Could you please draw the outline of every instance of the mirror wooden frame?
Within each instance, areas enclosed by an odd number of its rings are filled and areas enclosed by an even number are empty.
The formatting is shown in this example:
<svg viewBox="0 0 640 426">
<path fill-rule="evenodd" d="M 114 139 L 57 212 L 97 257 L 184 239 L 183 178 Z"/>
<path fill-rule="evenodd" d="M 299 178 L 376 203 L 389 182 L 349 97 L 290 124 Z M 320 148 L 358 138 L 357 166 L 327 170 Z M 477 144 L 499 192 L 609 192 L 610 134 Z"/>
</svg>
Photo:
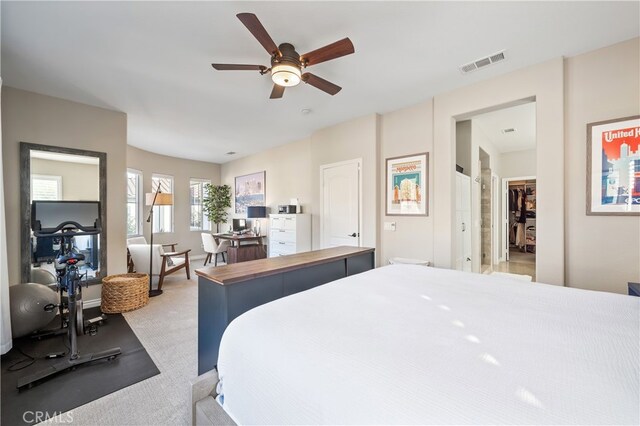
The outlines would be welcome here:
<svg viewBox="0 0 640 426">
<path fill-rule="evenodd" d="M 30 282 L 31 260 L 30 250 L 31 226 L 30 222 L 31 214 L 31 187 L 30 183 L 31 171 L 31 151 L 42 151 L 92 157 L 97 157 L 99 161 L 99 187 L 100 211 L 102 222 L 102 230 L 100 234 L 100 269 L 95 278 L 85 281 L 90 284 L 99 284 L 107 274 L 107 174 L 107 153 L 84 150 L 31 143 L 20 142 L 20 189 L 21 227 L 21 283 Z"/>
</svg>

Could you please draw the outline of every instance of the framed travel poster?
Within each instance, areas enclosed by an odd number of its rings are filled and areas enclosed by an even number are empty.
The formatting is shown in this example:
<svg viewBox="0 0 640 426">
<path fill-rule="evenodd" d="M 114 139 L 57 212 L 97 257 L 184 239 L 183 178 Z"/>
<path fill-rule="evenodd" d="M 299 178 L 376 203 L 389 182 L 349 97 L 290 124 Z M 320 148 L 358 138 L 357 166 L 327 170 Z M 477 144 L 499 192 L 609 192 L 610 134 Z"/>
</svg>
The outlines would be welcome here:
<svg viewBox="0 0 640 426">
<path fill-rule="evenodd" d="M 428 216 L 428 177 L 429 175 L 428 152 L 407 156 L 390 158 L 386 159 L 386 216 Z"/>
<path fill-rule="evenodd" d="M 640 116 L 635 116 L 587 124 L 587 196 L 586 215 L 640 215 Z"/>
<path fill-rule="evenodd" d="M 265 206 L 265 178 L 266 172 L 262 171 L 257 173 L 236 177 L 235 180 L 234 192 L 235 196 L 235 213 L 246 213 L 247 207 L 250 206 Z"/>
</svg>

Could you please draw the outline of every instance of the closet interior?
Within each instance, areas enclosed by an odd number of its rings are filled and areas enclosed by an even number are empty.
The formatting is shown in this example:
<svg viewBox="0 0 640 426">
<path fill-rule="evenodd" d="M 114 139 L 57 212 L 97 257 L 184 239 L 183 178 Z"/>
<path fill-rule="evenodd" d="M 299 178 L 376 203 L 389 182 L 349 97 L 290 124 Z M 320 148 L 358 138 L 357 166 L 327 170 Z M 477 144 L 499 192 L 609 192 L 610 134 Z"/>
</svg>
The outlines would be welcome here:
<svg viewBox="0 0 640 426">
<path fill-rule="evenodd" d="M 513 260 L 513 257 L 522 258 L 522 254 L 527 254 L 531 256 L 535 259 L 536 247 L 536 182 L 534 178 L 533 180 L 513 181 L 509 182 L 509 188 L 508 192 L 509 198 L 509 260 Z"/>
</svg>

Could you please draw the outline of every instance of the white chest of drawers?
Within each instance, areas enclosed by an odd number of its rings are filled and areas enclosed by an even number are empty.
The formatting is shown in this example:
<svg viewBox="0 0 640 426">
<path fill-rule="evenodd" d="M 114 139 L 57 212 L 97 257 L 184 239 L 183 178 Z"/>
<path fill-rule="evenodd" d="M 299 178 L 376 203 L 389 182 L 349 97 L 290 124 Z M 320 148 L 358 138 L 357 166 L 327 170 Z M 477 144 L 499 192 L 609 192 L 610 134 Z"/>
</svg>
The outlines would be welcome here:
<svg viewBox="0 0 640 426">
<path fill-rule="evenodd" d="M 275 257 L 303 252 L 311 250 L 311 214 L 270 214 L 269 241 L 269 257 Z"/>
</svg>

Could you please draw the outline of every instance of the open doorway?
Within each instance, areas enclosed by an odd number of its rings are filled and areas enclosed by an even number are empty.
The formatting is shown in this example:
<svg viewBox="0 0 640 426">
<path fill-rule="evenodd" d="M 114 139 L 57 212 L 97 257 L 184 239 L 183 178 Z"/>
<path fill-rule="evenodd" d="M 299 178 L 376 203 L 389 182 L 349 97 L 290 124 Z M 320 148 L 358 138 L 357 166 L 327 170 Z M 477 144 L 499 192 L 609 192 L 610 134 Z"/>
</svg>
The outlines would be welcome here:
<svg viewBox="0 0 640 426">
<path fill-rule="evenodd" d="M 472 272 L 490 274 L 514 274 L 525 280 L 535 280 L 535 258 L 536 254 L 535 235 L 535 196 L 537 189 L 535 184 L 536 168 L 536 100 L 528 100 L 465 116 L 456 122 L 456 170 L 459 177 L 466 176 L 468 180 L 460 179 L 456 186 L 458 202 L 465 196 L 459 192 L 469 193 L 470 219 L 463 224 L 458 223 L 463 216 L 458 211 L 455 225 L 457 234 L 463 234 L 462 229 L 470 222 L 472 231 L 465 235 L 456 235 L 455 244 L 464 244 L 464 237 L 471 237 L 470 262 Z M 522 210 L 511 210 L 508 187 L 510 182 L 521 186 L 525 199 Z M 464 250 L 457 250 L 461 262 L 456 262 L 456 268 L 463 270 L 465 257 Z M 523 224 L 512 228 L 521 239 L 517 241 L 509 239 L 512 222 Z M 510 220 L 510 215 L 518 220 Z"/>
<path fill-rule="evenodd" d="M 502 222 L 504 259 L 495 267 L 497 271 L 531 276 L 535 281 L 536 249 L 536 242 L 537 188 L 535 176 L 524 176 L 503 179 L 503 198 L 505 202 Z"/>
</svg>

